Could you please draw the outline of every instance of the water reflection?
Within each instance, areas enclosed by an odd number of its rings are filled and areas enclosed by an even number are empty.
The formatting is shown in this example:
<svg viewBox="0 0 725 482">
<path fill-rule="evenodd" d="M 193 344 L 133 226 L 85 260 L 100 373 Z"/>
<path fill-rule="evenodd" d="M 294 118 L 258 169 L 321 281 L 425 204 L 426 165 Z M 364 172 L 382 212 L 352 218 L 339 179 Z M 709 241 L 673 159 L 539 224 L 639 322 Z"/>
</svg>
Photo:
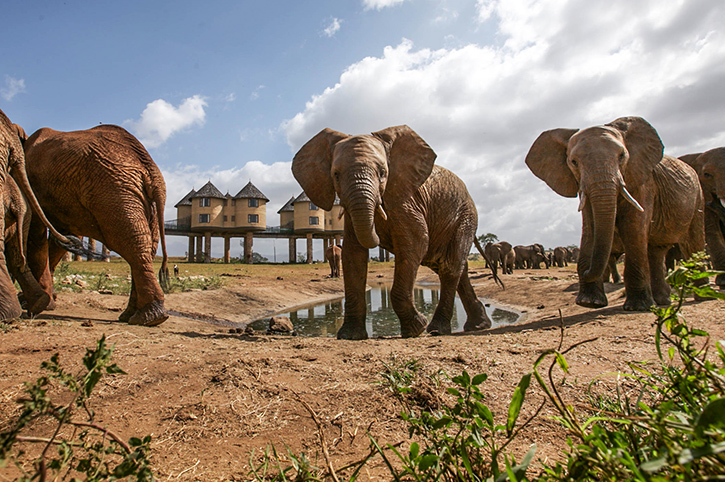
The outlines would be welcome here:
<svg viewBox="0 0 725 482">
<path fill-rule="evenodd" d="M 344 299 L 339 299 L 279 314 L 279 316 L 288 316 L 300 336 L 335 336 L 344 319 Z M 394 312 L 390 298 L 390 286 L 386 284 L 379 284 L 366 292 L 367 310 L 366 328 L 369 336 L 400 336 L 399 320 Z M 435 285 L 418 285 L 414 287 L 413 296 L 416 308 L 430 320 L 439 301 L 439 287 Z M 520 320 L 521 314 L 516 312 L 498 307 L 483 300 L 488 315 L 492 322 L 492 327 L 514 324 Z M 465 310 L 460 299 L 456 295 L 452 321 L 452 331 L 462 331 L 466 320 Z M 253 322 L 251 326 L 256 330 L 265 331 L 268 326 L 268 318 Z"/>
</svg>

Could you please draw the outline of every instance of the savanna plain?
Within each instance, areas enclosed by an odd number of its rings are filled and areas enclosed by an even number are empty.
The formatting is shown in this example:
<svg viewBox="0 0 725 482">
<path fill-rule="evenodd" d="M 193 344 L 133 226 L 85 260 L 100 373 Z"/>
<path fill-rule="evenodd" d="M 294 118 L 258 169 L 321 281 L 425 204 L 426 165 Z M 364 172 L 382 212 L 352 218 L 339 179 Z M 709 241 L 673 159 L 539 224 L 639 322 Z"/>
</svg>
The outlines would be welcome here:
<svg viewBox="0 0 725 482">
<path fill-rule="evenodd" d="M 496 286 L 482 262 L 470 262 L 471 278 L 478 296 L 524 313 L 519 324 L 469 334 L 371 339 L 365 341 L 241 332 L 211 321 L 223 319 L 242 324 L 308 303 L 343 297 L 343 279 L 330 278 L 327 264 L 298 265 L 188 264 L 174 259 L 180 269 L 176 290 L 166 296 L 166 308 L 175 314 L 158 327 L 133 326 L 115 321 L 128 300 L 119 285 L 127 281 L 129 267 L 123 262 L 72 262 L 55 271 L 60 287 L 56 310 L 0 326 L 0 432 L 10 425 L 20 412 L 17 400 L 23 396 L 24 383 L 44 375 L 39 365 L 58 352 L 61 363 L 71 371 L 80 369 L 82 357 L 103 335 L 114 348 L 113 361 L 127 373 L 102 377 L 89 404 L 95 413 L 95 421 L 126 440 L 151 434 L 151 462 L 158 480 L 249 480 L 250 464 L 261 464 L 264 451 L 273 445 L 280 455 L 304 453 L 317 467 L 325 467 L 319 435 L 324 434 L 331 464 L 337 469 L 365 458 L 370 450 L 370 435 L 381 444 L 410 444 L 400 402 L 382 382 L 385 368 L 416 361 L 420 373 L 415 402 L 432 411 L 446 399 L 447 376 L 486 373 L 489 377 L 481 386 L 486 404 L 504 425 L 510 398 L 519 381 L 543 351 L 559 346 L 563 332 L 563 347 L 581 344 L 566 354 L 570 373 L 557 377 L 562 396 L 573 406 L 589 404 L 587 387 L 600 385 L 601 390 L 628 390 L 626 379 L 617 381 L 617 372 L 626 371 L 628 362 L 655 360 L 654 314 L 622 311 L 623 284 L 606 284 L 609 306 L 590 310 L 574 304 L 577 287 L 576 266 L 520 271 L 502 277 L 506 289 Z M 518 460 L 536 443 L 535 460 L 558 460 L 566 446 L 566 431 L 552 417 L 556 411 L 549 405 L 524 429 L 509 448 Z M 723 301 L 687 301 L 681 312 L 690 323 L 709 332 L 713 340 L 725 339 Z M 362 480 L 389 480 L 390 475 L 379 456 L 369 461 L 359 475 Z M 370 263 L 368 284 L 393 280 L 393 263 Z M 545 397 L 533 382 L 522 407 L 521 419 L 534 413 Z M 421 266 L 418 281 L 437 282 L 436 274 Z M 17 473 L 13 467 L 0 468 L 0 480 L 13 480 Z M 52 425 L 34 427 L 34 435 L 47 437 Z"/>
</svg>

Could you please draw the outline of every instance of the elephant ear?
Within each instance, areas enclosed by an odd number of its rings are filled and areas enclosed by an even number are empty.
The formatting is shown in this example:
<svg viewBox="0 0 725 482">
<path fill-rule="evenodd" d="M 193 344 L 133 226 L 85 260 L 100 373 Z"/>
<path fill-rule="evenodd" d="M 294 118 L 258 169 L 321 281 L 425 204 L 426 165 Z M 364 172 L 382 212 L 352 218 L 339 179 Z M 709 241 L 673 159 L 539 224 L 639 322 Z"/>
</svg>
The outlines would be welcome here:
<svg viewBox="0 0 725 482">
<path fill-rule="evenodd" d="M 335 144 L 341 140 L 347 138 L 347 135 L 328 128 L 325 128 L 311 139 L 295 154 L 292 164 L 292 173 L 312 202 L 328 212 L 332 209 L 335 198 L 335 192 L 331 173 L 332 155 Z"/>
<path fill-rule="evenodd" d="M 686 163 L 695 169 L 699 176 L 702 166 L 704 163 L 704 158 L 700 158 L 702 153 L 691 153 L 693 154 L 688 154 L 681 156 L 676 157 Z"/>
<path fill-rule="evenodd" d="M 406 125 L 401 125 L 385 129 L 371 134 L 385 143 L 388 154 L 388 166 L 389 172 L 386 190 L 383 197 L 384 203 L 388 205 L 396 205 L 403 202 L 411 197 L 431 174 L 437 155 L 432 149 L 419 135 Z"/>
<path fill-rule="evenodd" d="M 22 127 L 16 124 L 12 124 L 12 126 L 15 132 L 19 138 L 23 146 L 28 137 L 26 133 Z"/>
<path fill-rule="evenodd" d="M 625 181 L 628 187 L 632 187 L 640 185 L 647 181 L 652 175 L 652 169 L 663 159 L 664 146 L 656 130 L 644 119 L 640 117 L 622 117 L 606 125 L 619 130 L 623 137 L 625 144 L 630 156 L 624 176 Z"/>
<path fill-rule="evenodd" d="M 526 157 L 525 162 L 534 175 L 545 181 L 547 185 L 560 195 L 566 197 L 577 197 L 579 186 L 577 181 L 567 164 L 567 149 L 569 140 L 579 129 L 572 129 L 560 128 L 543 132 L 535 141 L 531 147 Z"/>
</svg>

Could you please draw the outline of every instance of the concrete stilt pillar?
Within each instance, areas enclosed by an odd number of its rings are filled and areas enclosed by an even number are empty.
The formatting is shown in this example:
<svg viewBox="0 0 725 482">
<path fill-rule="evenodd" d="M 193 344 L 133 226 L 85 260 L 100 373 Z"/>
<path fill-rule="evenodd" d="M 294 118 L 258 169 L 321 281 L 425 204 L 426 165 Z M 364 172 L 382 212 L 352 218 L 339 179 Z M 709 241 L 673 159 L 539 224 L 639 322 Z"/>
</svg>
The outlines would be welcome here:
<svg viewBox="0 0 725 482">
<path fill-rule="evenodd" d="M 388 262 L 390 261 L 390 253 L 387 249 L 385 252 L 385 261 Z"/>
<path fill-rule="evenodd" d="M 91 252 L 94 253 L 96 252 L 96 240 L 92 238 L 88 238 L 88 247 Z M 93 255 L 89 254 L 86 258 L 87 261 L 94 261 Z"/>
<path fill-rule="evenodd" d="M 101 252 L 103 259 L 104 262 L 110 262 L 110 252 L 106 245 L 102 245 Z"/>
<path fill-rule="evenodd" d="M 246 232 L 244 239 L 244 253 L 245 263 L 249 264 L 253 263 L 253 232 Z"/>
<path fill-rule="evenodd" d="M 230 247 L 231 237 L 229 236 L 224 236 L 224 263 L 226 264 L 230 263 Z"/>
<path fill-rule="evenodd" d="M 306 237 L 307 241 L 307 261 L 306 259 L 307 264 L 312 264 L 313 260 L 313 237 L 312 233 L 308 233 Z"/>
<path fill-rule="evenodd" d="M 290 237 L 289 242 L 289 252 L 288 250 L 289 262 L 291 264 L 296 263 L 296 238 L 294 237 Z"/>
<path fill-rule="evenodd" d="M 71 262 L 73 259 L 73 254 L 70 252 L 66 252 L 63 257 L 62 260 L 62 261 L 67 262 Z"/>
<path fill-rule="evenodd" d="M 211 232 L 206 232 L 204 235 L 204 263 L 211 263 Z"/>
<path fill-rule="evenodd" d="M 385 259 L 385 251 L 383 247 L 381 246 L 379 246 L 379 254 L 378 258 L 380 262 L 384 261 Z"/>
<path fill-rule="evenodd" d="M 193 236 L 189 236 L 188 239 L 188 262 L 192 264 L 195 260 L 195 237 Z"/>
<path fill-rule="evenodd" d="M 195 258 L 197 263 L 202 263 L 203 261 L 203 237 L 201 236 L 196 236 L 196 258 Z"/>
<path fill-rule="evenodd" d="M 73 259 L 75 261 L 82 261 L 82 256 L 79 254 L 75 254 L 74 252 Z M 79 237 L 79 238 L 81 242 L 83 241 L 83 237 Z"/>
</svg>

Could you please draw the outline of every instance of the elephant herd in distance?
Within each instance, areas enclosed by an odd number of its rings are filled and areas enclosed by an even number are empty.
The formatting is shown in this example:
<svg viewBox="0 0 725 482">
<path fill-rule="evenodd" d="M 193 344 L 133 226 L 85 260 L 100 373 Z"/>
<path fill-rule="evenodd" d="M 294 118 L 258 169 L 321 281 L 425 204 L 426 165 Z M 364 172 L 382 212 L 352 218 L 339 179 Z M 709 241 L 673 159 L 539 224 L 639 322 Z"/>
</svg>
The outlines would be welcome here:
<svg viewBox="0 0 725 482">
<path fill-rule="evenodd" d="M 478 225 L 477 210 L 464 182 L 452 172 L 436 164 L 436 153 L 417 133 L 404 124 L 365 135 L 349 135 L 325 128 L 305 143 L 293 157 L 291 172 L 314 204 L 328 211 L 338 197 L 344 214 L 344 247 L 331 247 L 329 258 L 333 275 L 339 275 L 340 259 L 344 274 L 345 310 L 337 338 L 367 339 L 365 295 L 369 250 L 379 246 L 396 255 L 391 301 L 404 337 L 450 333 L 455 294 L 459 294 L 467 316 L 464 331 L 488 329 L 492 324 L 468 277 L 468 254 L 474 243 L 491 270 L 494 282 L 504 286 L 497 274 L 547 265 L 564 266 L 576 259 L 579 280 L 578 305 L 595 308 L 608 305 L 603 286 L 613 262 L 624 253 L 625 310 L 647 311 L 654 304 L 670 304 L 669 287 L 665 281 L 665 256 L 687 258 L 707 247 L 714 269 L 725 270 L 725 147 L 677 158 L 664 155 L 664 146 L 655 129 L 641 117 L 622 117 L 607 124 L 580 129 L 559 128 L 542 132 L 525 155 L 525 163 L 533 173 L 563 197 L 579 197 L 583 223 L 580 246 L 576 250 L 559 247 L 547 254 L 541 245 L 513 246 L 506 242 L 490 243 L 482 248 L 475 236 Z M 96 238 L 130 264 L 132 283 L 128 304 L 119 321 L 153 327 L 167 320 L 162 286 L 168 276 L 163 215 L 167 189 L 160 171 L 142 144 L 120 126 L 102 125 L 83 131 L 62 132 L 43 127 L 29 137 L 0 110 L 0 177 L 3 212 L 0 228 L 0 321 L 15 318 L 23 312 L 12 280 L 19 282 L 26 309 L 31 315 L 54 308 L 53 272 L 66 250 L 84 251 L 78 237 Z M 413 285 L 420 265 L 430 267 L 440 278 L 439 304 L 430 322 L 413 305 Z M 163 256 L 158 278 L 151 266 L 160 243 Z M 725 276 L 716 277 L 717 286 L 725 286 Z"/>
</svg>

